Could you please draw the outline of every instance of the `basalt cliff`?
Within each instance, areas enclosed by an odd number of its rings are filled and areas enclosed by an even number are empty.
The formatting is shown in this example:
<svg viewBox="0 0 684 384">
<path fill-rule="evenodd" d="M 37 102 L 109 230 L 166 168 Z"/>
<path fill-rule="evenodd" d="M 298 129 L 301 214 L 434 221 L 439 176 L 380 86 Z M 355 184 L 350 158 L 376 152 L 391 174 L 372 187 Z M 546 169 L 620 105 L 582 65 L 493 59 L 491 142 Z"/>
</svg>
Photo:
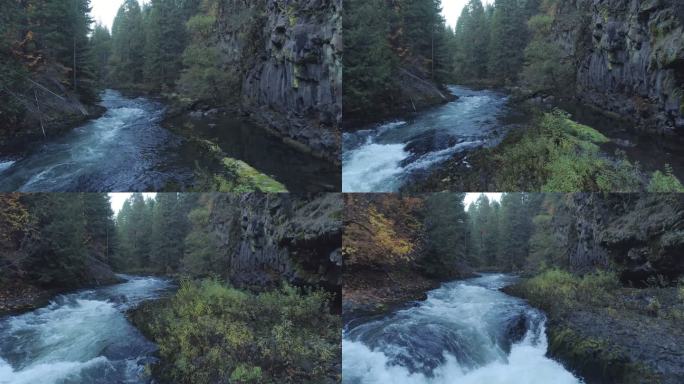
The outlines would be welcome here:
<svg viewBox="0 0 684 384">
<path fill-rule="evenodd" d="M 264 0 L 252 1 L 234 0 L 219 17 L 220 46 L 226 62 L 237 62 L 244 72 L 241 90 L 241 107 L 254 120 L 282 138 L 287 143 L 302 150 L 334 162 L 339 162 L 340 150 L 339 125 L 342 113 L 342 16 L 342 0 Z M 249 15 L 250 22 L 244 23 L 234 22 L 235 15 Z"/>
<path fill-rule="evenodd" d="M 643 130 L 660 133 L 684 133 L 684 3 L 678 0 L 571 0 L 558 2 L 554 29 L 555 39 L 567 57 L 574 61 L 576 68 L 576 96 L 581 102 L 598 108 L 613 115 L 629 119 Z"/>
</svg>

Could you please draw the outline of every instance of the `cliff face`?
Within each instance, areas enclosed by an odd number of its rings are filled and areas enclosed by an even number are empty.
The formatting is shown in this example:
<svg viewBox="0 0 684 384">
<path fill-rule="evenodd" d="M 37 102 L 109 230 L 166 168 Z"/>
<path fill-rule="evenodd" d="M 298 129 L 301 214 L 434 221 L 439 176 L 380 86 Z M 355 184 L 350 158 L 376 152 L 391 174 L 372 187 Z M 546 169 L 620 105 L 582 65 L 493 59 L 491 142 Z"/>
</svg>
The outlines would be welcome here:
<svg viewBox="0 0 684 384">
<path fill-rule="evenodd" d="M 341 218 L 342 200 L 339 194 L 326 194 L 311 198 L 286 194 L 226 194 L 216 195 L 211 203 L 211 226 L 219 241 L 218 248 L 224 250 L 231 282 L 238 285 L 270 285 L 284 279 L 294 284 L 308 284 L 319 285 L 332 290 L 340 286 L 340 276 L 342 264 L 340 247 L 342 228 Z"/>
<path fill-rule="evenodd" d="M 341 22 L 342 0 L 264 0 L 252 1 L 234 0 L 220 17 L 222 48 L 227 62 L 239 61 L 244 71 L 241 100 L 243 109 L 255 120 L 283 138 L 289 144 L 328 160 L 339 162 L 340 150 L 339 124 L 342 112 L 342 29 Z M 237 15 L 245 20 L 234 20 Z"/>
<path fill-rule="evenodd" d="M 661 275 L 671 279 L 684 275 L 684 259 L 680 256 L 684 250 L 684 196 L 657 194 L 615 194 L 611 195 L 589 194 L 573 194 L 568 196 L 562 213 L 554 218 L 554 226 L 558 241 L 567 251 L 568 262 L 571 269 L 578 272 L 587 272 L 599 267 L 616 269 L 623 280 L 641 283 L 650 276 Z"/>
<path fill-rule="evenodd" d="M 573 58 L 577 66 L 577 96 L 583 102 L 630 119 L 643 129 L 653 132 L 684 132 L 684 4 L 677 0 L 570 0 L 560 2 L 557 9 L 555 31 L 556 39 L 567 55 Z"/>
</svg>

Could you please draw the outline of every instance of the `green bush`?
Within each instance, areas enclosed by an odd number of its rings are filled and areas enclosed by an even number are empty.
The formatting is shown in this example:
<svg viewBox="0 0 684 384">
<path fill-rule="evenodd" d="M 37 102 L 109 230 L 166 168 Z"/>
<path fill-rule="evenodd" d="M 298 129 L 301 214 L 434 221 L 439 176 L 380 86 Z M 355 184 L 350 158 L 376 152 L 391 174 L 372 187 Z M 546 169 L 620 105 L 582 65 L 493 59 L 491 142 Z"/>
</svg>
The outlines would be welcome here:
<svg viewBox="0 0 684 384">
<path fill-rule="evenodd" d="M 665 172 L 657 171 L 654 173 L 647 188 L 648 192 L 653 193 L 663 193 L 680 192 L 684 192 L 684 186 L 678 179 L 674 174 L 672 167 L 668 163 L 665 167 Z"/>
<path fill-rule="evenodd" d="M 320 291 L 306 291 L 288 286 L 276 291 L 254 294 L 235 289 L 214 280 L 206 280 L 200 283 L 185 281 L 176 295 L 157 315 L 152 329 L 153 337 L 159 345 L 161 358 L 164 364 L 161 374 L 163 379 L 176 383 L 318 383 L 331 374 L 336 361 L 340 359 L 340 318 L 329 313 L 330 294 Z"/>
<path fill-rule="evenodd" d="M 562 311 L 572 307 L 578 302 L 598 306 L 603 305 L 611 299 L 611 292 L 620 287 L 618 277 L 612 272 L 599 271 L 580 277 L 560 269 L 550 269 L 522 283 L 521 287 L 526 298 L 535 305 L 547 310 L 558 310 Z"/>
<path fill-rule="evenodd" d="M 535 124 L 516 141 L 503 146 L 496 159 L 500 166 L 496 174 L 497 186 L 499 190 L 520 190 L 552 192 L 599 191 L 634 191 L 640 189 L 638 164 L 632 164 L 624 158 L 624 154 L 618 153 L 616 161 L 612 162 L 602 157 L 598 144 L 609 141 L 604 135 L 590 127 L 573 122 L 567 113 L 555 109 L 553 112 L 544 114 Z"/>
</svg>

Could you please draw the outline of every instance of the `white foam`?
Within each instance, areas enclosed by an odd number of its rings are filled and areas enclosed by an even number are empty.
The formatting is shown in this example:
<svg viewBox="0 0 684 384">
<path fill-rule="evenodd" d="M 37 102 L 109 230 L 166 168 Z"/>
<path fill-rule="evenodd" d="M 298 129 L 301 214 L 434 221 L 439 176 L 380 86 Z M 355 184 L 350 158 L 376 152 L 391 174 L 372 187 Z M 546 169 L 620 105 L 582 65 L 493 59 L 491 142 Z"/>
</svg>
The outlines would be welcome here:
<svg viewBox="0 0 684 384">
<path fill-rule="evenodd" d="M 513 346 L 507 361 L 497 361 L 474 370 L 465 370 L 453 356 L 445 355 L 445 363 L 434 371 L 434 377 L 429 377 L 420 373 L 411 373 L 404 367 L 390 364 L 388 357 L 381 352 L 371 350 L 361 342 L 356 342 L 345 339 L 343 343 L 343 377 L 345 383 L 380 384 L 384 383 L 403 384 L 547 384 L 581 384 L 582 382 L 565 369 L 558 363 L 545 357 L 545 347 L 532 345 L 525 342 Z"/>
<path fill-rule="evenodd" d="M 343 163 L 342 186 L 343 192 L 392 192 L 397 190 L 399 185 L 398 181 L 403 169 L 399 164 L 410 155 L 404 150 L 404 144 L 386 144 L 368 143 L 360 147 L 351 151 L 345 155 L 345 160 Z"/>
<path fill-rule="evenodd" d="M 109 364 L 109 360 L 101 356 L 84 362 L 75 362 L 65 361 L 33 365 L 19 371 L 15 371 L 5 361 L 0 359 L 0 384 L 33 384 L 37 383 L 46 384 L 52 384 L 61 383 L 66 380 L 79 378 L 80 374 L 85 370 L 101 364 Z"/>
<path fill-rule="evenodd" d="M 8 161 L 0 161 L 0 172 L 2 172 L 8 169 L 13 165 L 17 162 L 16 161 L 10 160 Z"/>
</svg>

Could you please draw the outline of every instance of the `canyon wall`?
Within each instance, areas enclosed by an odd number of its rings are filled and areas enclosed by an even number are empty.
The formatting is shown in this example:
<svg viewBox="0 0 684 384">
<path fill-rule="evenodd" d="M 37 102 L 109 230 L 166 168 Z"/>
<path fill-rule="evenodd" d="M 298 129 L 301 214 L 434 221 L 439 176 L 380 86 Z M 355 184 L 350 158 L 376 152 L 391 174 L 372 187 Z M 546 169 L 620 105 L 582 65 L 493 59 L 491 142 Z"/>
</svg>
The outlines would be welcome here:
<svg viewBox="0 0 684 384">
<path fill-rule="evenodd" d="M 232 0 L 223 7 L 219 16 L 219 33 L 224 60 L 228 65 L 237 64 L 243 73 L 241 97 L 241 107 L 254 120 L 282 138 L 288 144 L 319 157 L 335 162 L 340 162 L 340 140 L 339 125 L 342 115 L 342 0 Z"/>
<path fill-rule="evenodd" d="M 300 196 L 289 194 L 216 194 L 210 202 L 210 228 L 219 240 L 218 248 L 227 260 L 228 277 L 233 284 L 269 286 L 285 279 L 293 284 L 316 285 L 332 290 L 339 288 L 341 271 L 342 199 L 340 194 L 325 194 L 313 197 Z"/>
<path fill-rule="evenodd" d="M 610 113 L 634 121 L 643 131 L 663 133 L 684 132 L 684 3 L 678 0 L 570 0 L 558 2 L 556 10 L 555 39 L 567 56 L 573 59 L 577 68 L 577 80 L 576 95 L 580 101 Z"/>
<path fill-rule="evenodd" d="M 681 256 L 684 249 L 684 196 L 673 194 L 572 194 L 566 196 L 565 203 L 553 220 L 556 238 L 563 249 L 567 250 L 567 260 L 571 270 L 582 273 L 591 271 L 597 268 L 610 268 L 618 271 L 623 281 L 641 283 L 650 277 L 660 275 L 673 280 L 684 274 L 684 260 Z"/>
</svg>

